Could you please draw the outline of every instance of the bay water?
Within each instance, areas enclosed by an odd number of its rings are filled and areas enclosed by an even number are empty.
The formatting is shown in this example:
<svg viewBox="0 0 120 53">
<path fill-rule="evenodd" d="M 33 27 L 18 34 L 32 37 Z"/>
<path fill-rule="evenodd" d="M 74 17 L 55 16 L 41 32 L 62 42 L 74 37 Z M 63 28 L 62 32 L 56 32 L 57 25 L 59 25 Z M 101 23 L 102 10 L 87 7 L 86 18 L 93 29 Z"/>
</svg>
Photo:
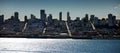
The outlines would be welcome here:
<svg viewBox="0 0 120 53">
<path fill-rule="evenodd" d="M 111 40 L 95 39 L 40 39 L 24 38 L 0 38 L 0 53 L 120 53 L 120 40 Z"/>
</svg>

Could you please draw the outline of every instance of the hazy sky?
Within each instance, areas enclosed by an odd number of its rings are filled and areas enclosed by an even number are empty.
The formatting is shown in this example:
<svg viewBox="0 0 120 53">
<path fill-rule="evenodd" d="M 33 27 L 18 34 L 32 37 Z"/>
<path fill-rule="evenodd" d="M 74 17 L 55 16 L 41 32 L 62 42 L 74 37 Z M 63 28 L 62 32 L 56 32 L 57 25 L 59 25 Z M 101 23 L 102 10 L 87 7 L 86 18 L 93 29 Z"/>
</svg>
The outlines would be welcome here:
<svg viewBox="0 0 120 53">
<path fill-rule="evenodd" d="M 93 14 L 94 14 L 98 17 L 101 18 L 105 17 L 106 18 L 109 13 L 111 13 L 117 16 L 118 19 L 120 19 L 120 0 L 0 0 L 0 15 L 3 14 L 5 15 L 5 19 L 7 19 L 11 17 L 11 15 L 13 15 L 15 11 L 19 12 L 19 17 L 22 21 L 23 20 L 25 15 L 29 16 L 27 17 L 30 18 L 30 14 L 34 14 L 37 18 L 40 18 L 40 9 L 45 9 L 46 11 L 47 16 L 48 14 L 52 14 L 53 16 L 53 18 L 58 18 L 59 16 L 59 12 L 62 11 L 63 15 L 63 19 L 67 20 L 66 19 L 66 15 L 68 10 L 70 13 L 71 18 L 74 19 L 77 17 L 83 18 L 84 17 L 86 13 L 90 15 Z"/>
</svg>

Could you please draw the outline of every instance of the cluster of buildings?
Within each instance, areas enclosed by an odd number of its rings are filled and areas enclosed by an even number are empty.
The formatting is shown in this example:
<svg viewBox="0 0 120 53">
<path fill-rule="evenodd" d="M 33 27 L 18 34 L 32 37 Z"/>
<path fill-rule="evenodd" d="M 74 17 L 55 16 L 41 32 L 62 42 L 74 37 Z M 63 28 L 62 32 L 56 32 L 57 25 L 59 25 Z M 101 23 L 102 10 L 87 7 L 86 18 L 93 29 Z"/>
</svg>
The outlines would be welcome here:
<svg viewBox="0 0 120 53">
<path fill-rule="evenodd" d="M 10 19 L 4 20 L 4 15 L 0 15 L 0 36 L 3 37 L 7 36 L 8 37 L 17 37 L 15 36 L 20 37 L 40 37 L 44 36 L 53 37 L 51 36 L 56 37 L 65 36 L 70 37 L 82 37 L 103 38 L 120 37 L 120 20 L 117 20 L 115 15 L 109 14 L 108 13 L 108 18 L 104 18 L 100 19 L 94 15 L 90 15 L 90 17 L 87 13 L 84 18 L 76 17 L 76 19 L 74 20 L 71 19 L 70 14 L 71 13 L 67 12 L 67 20 L 62 20 L 62 12 L 59 12 L 59 19 L 53 19 L 52 14 L 49 14 L 47 17 L 47 14 L 46 14 L 44 9 L 40 10 L 40 19 L 36 18 L 36 16 L 32 14 L 31 15 L 30 19 L 29 20 L 27 16 L 24 17 L 24 21 L 20 21 L 19 18 L 19 13 L 17 12 L 13 13 L 15 14 L 9 18 Z"/>
</svg>

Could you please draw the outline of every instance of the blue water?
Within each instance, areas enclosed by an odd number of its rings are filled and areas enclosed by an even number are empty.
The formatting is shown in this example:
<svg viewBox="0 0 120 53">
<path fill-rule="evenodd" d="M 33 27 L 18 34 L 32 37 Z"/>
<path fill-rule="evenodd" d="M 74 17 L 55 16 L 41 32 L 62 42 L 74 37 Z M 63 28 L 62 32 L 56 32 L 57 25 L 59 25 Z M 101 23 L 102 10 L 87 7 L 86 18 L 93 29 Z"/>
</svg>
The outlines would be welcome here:
<svg viewBox="0 0 120 53">
<path fill-rule="evenodd" d="M 120 53 L 120 40 L 95 40 L 79 39 L 33 39 L 17 38 L 0 38 L 0 53 Z"/>
</svg>

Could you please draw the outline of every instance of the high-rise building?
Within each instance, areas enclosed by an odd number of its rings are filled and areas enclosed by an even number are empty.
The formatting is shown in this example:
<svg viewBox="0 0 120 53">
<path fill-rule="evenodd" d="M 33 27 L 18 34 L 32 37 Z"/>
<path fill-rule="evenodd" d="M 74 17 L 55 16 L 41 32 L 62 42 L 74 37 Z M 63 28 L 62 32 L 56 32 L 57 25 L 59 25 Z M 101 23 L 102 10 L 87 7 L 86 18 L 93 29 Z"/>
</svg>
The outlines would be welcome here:
<svg viewBox="0 0 120 53">
<path fill-rule="evenodd" d="M 14 15 L 15 20 L 17 20 L 19 17 L 19 13 L 17 12 L 15 12 Z"/>
<path fill-rule="evenodd" d="M 111 15 L 113 14 L 108 14 L 108 25 L 110 26 L 114 26 L 115 24 L 116 16 Z"/>
<path fill-rule="evenodd" d="M 85 20 L 88 21 L 88 14 L 85 15 Z"/>
<path fill-rule="evenodd" d="M 70 14 L 71 13 L 67 12 L 67 21 L 69 22 L 71 19 Z"/>
<path fill-rule="evenodd" d="M 49 14 L 48 19 L 48 25 L 51 25 L 53 21 L 52 20 L 52 14 Z"/>
<path fill-rule="evenodd" d="M 89 22 L 88 21 L 88 14 L 86 14 L 84 18 L 81 20 L 85 23 Z"/>
<path fill-rule="evenodd" d="M 98 21 L 98 17 L 94 17 L 93 22 L 94 25 L 98 25 L 99 24 Z"/>
<path fill-rule="evenodd" d="M 45 10 L 40 10 L 41 21 L 42 20 L 44 23 L 46 21 L 46 17 Z"/>
<path fill-rule="evenodd" d="M 96 16 L 92 15 L 90 17 L 90 21 L 93 22 L 93 21 L 95 17 Z"/>
<path fill-rule="evenodd" d="M 113 16 L 113 23 L 115 26 L 116 20 L 116 16 Z"/>
<path fill-rule="evenodd" d="M 59 15 L 59 20 L 62 21 L 62 12 L 60 12 Z"/>
<path fill-rule="evenodd" d="M 24 19 L 25 22 L 28 22 L 27 16 L 25 16 Z"/>
<path fill-rule="evenodd" d="M 4 22 L 4 15 L 0 15 L 0 24 L 1 26 Z"/>
<path fill-rule="evenodd" d="M 20 21 L 19 18 L 19 13 L 17 12 L 14 13 L 13 22 L 17 22 L 16 23 Z"/>
</svg>

